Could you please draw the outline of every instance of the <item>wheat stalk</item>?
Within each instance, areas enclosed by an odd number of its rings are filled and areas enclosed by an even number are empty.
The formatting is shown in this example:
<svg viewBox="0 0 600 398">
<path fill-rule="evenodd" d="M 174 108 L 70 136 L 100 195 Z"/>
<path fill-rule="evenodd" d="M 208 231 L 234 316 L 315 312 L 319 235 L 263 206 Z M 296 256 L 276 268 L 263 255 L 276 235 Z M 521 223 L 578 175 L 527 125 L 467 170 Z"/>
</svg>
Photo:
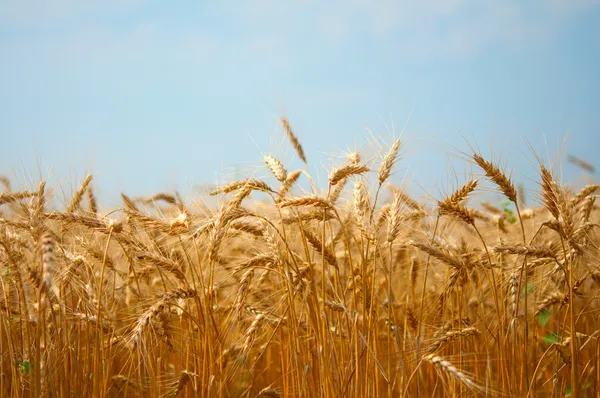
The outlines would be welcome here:
<svg viewBox="0 0 600 398">
<path fill-rule="evenodd" d="M 333 169 L 329 176 L 329 183 L 332 187 L 342 180 L 350 176 L 355 175 L 359 175 L 364 173 L 370 171 L 369 168 L 363 165 L 355 164 L 349 164 Z"/>
<path fill-rule="evenodd" d="M 382 185 L 388 179 L 390 175 L 400 149 L 400 139 L 396 139 L 384 157 L 379 169 L 378 176 L 379 184 Z"/>
<path fill-rule="evenodd" d="M 268 156 L 264 156 L 264 161 L 273 174 L 280 182 L 284 183 L 287 178 L 287 172 L 280 161 L 271 155 L 266 155 Z"/>
<path fill-rule="evenodd" d="M 68 213 L 76 211 L 79 207 L 82 199 L 92 179 L 92 175 L 88 174 L 84 179 L 80 187 L 73 197 L 71 201 L 66 210 L 67 214 Z"/>
<path fill-rule="evenodd" d="M 500 171 L 501 170 L 490 162 L 485 160 L 480 154 L 474 153 L 472 156 L 474 161 L 483 169 L 487 177 L 495 183 L 506 197 L 514 203 L 517 203 L 517 192 L 510 178 Z"/>
<path fill-rule="evenodd" d="M 307 163 L 305 155 L 302 147 L 298 139 L 294 133 L 291 127 L 289 120 L 285 117 L 281 117 L 281 122 L 284 129 L 299 157 L 305 164 Z"/>
</svg>

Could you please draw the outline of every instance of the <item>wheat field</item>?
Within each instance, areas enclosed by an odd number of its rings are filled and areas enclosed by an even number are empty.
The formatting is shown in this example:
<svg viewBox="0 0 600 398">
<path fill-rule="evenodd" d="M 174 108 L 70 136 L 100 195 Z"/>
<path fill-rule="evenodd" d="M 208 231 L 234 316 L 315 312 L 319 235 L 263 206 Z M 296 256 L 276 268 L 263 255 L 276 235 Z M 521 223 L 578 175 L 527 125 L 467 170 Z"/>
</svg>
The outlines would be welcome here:
<svg viewBox="0 0 600 398">
<path fill-rule="evenodd" d="M 327 188 L 300 188 L 316 185 L 306 169 L 286 170 L 286 161 L 267 154 L 263 164 L 270 178 L 247 178 L 214 188 L 215 206 L 184 202 L 175 192 L 139 198 L 122 194 L 122 206 L 109 213 L 99 213 L 90 174 L 63 207 L 54 206 L 44 180 L 31 189 L 11 190 L 11 182 L 4 178 L 0 204 L 0 391 L 1 397 L 443 397 L 600 396 L 600 259 L 598 232 L 600 213 L 595 201 L 600 185 L 589 185 L 578 191 L 557 182 L 552 165 L 539 163 L 539 190 L 525 194 L 505 170 L 476 151 L 463 154 L 476 172 L 458 189 L 433 201 L 416 200 L 389 182 L 404 144 L 396 139 L 376 157 L 353 153 L 329 172 Z M 299 160 L 307 162 L 302 146 L 286 117 L 280 121 Z M 476 197 L 493 189 L 505 198 L 501 203 L 476 202 Z"/>
</svg>

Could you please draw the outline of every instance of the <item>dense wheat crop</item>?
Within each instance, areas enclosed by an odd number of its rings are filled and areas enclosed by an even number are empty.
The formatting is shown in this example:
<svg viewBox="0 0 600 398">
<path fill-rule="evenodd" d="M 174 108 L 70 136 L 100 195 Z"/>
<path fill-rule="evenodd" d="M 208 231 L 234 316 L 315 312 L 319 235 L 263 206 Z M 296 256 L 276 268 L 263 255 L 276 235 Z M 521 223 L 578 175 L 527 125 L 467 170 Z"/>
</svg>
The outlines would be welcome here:
<svg viewBox="0 0 600 398">
<path fill-rule="evenodd" d="M 216 206 L 186 203 L 177 195 L 162 193 L 145 199 L 122 195 L 123 206 L 107 215 L 98 212 L 89 175 L 63 207 L 56 206 L 44 182 L 29 190 L 11 191 L 8 179 L 0 196 L 0 386 L 1 396 L 263 397 L 500 396 L 598 396 L 600 389 L 600 273 L 598 228 L 600 213 L 595 203 L 599 185 L 590 185 L 577 192 L 557 182 L 550 165 L 539 164 L 539 192 L 529 194 L 529 208 L 508 174 L 476 152 L 467 154 L 475 172 L 460 188 L 431 202 L 418 201 L 389 183 L 403 145 L 397 139 L 379 155 L 365 160 L 355 152 L 330 171 L 327 188 L 301 189 L 315 184 L 305 170 L 286 171 L 286 161 L 269 155 L 263 159 L 270 178 L 248 178 L 215 188 Z M 506 198 L 501 204 L 475 203 L 473 196 L 493 189 Z M 301 161 L 307 160 L 287 119 L 281 123 Z"/>
</svg>

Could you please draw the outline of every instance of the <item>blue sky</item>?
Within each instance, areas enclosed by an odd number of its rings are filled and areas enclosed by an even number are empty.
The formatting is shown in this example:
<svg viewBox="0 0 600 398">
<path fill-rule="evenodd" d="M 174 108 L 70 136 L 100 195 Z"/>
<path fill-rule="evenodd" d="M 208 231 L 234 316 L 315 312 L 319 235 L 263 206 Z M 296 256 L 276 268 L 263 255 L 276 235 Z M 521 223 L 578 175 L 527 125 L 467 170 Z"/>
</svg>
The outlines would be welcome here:
<svg viewBox="0 0 600 398">
<path fill-rule="evenodd" d="M 135 195 L 178 189 L 191 196 L 195 187 L 250 174 L 266 176 L 261 155 L 270 153 L 281 158 L 289 170 L 301 166 L 276 121 L 279 114 L 288 116 L 306 151 L 311 174 L 324 182 L 328 169 L 344 151 L 369 148 L 375 136 L 387 143 L 404 128 L 404 155 L 393 178 L 397 184 L 405 180 L 416 195 L 438 194 L 455 184 L 453 175 L 471 167 L 459 158 L 458 151 L 467 150 L 466 140 L 499 159 L 512 170 L 515 179 L 534 187 L 534 158 L 527 142 L 541 155 L 555 159 L 559 150 L 595 162 L 600 141 L 600 2 L 586 0 L 530 2 L 484 2 L 475 0 L 423 1 L 245 1 L 201 2 L 38 0 L 0 1 L 0 159 L 0 172 L 23 183 L 49 177 L 68 194 L 89 170 L 95 174 L 95 186 L 104 201 L 116 205 L 119 191 Z M 583 172 L 563 161 L 561 173 L 566 181 L 585 182 Z"/>
</svg>

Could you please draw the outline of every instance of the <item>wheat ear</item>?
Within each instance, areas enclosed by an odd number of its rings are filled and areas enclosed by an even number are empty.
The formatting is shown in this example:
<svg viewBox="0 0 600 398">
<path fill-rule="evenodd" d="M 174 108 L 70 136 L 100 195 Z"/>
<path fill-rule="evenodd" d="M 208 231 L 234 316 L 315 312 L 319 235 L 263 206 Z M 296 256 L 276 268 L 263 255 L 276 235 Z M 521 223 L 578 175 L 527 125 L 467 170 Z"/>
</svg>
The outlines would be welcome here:
<svg viewBox="0 0 600 398">
<path fill-rule="evenodd" d="M 281 117 L 281 122 L 284 129 L 293 146 L 301 160 L 306 164 L 307 162 L 303 149 L 298 139 L 294 133 L 291 127 L 289 120 L 285 117 Z"/>
</svg>

